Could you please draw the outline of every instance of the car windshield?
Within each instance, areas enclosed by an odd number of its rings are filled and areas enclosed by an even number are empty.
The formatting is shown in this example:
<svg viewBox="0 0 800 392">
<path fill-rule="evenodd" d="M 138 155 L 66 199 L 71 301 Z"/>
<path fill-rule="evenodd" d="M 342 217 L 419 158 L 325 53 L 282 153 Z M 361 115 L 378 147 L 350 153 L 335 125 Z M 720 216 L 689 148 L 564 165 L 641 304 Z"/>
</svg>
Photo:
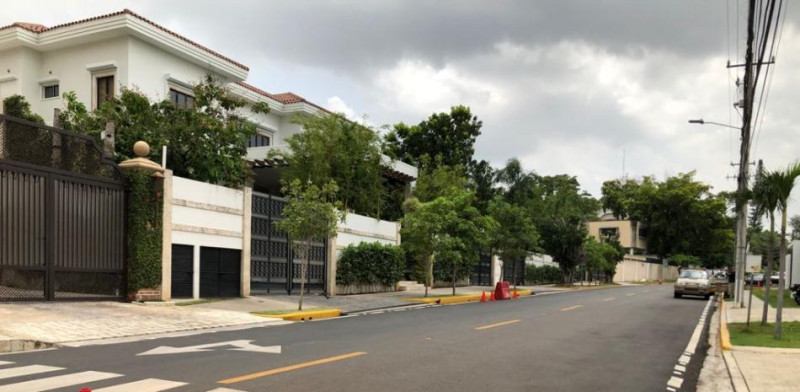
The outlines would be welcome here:
<svg viewBox="0 0 800 392">
<path fill-rule="evenodd" d="M 680 278 L 697 279 L 705 279 L 707 278 L 707 274 L 705 271 L 691 270 L 685 270 L 680 273 Z"/>
</svg>

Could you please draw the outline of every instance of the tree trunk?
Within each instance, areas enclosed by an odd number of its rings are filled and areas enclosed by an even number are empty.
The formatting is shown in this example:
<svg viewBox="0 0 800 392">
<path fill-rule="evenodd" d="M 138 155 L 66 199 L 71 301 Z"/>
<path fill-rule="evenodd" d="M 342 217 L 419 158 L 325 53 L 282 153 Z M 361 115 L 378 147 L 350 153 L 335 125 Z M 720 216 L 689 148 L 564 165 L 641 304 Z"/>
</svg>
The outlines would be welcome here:
<svg viewBox="0 0 800 392">
<path fill-rule="evenodd" d="M 457 265 L 454 261 L 453 265 L 452 278 L 452 295 L 455 296 L 456 294 L 456 283 L 457 269 Z"/>
<path fill-rule="evenodd" d="M 773 241 L 775 232 L 774 227 L 774 214 L 771 214 L 770 221 L 770 232 L 767 250 L 765 255 L 767 259 L 767 267 L 763 282 L 764 282 L 764 300 L 762 314 L 761 325 L 766 325 L 769 306 L 768 302 L 771 284 L 771 277 L 773 266 L 773 260 L 772 251 L 774 247 Z"/>
<path fill-rule="evenodd" d="M 298 310 L 302 310 L 303 302 L 305 291 L 305 284 L 309 259 L 309 251 L 311 239 L 306 239 L 305 243 L 302 247 L 303 258 L 301 262 L 301 275 L 300 273 L 301 284 L 299 300 Z"/>
<path fill-rule="evenodd" d="M 777 302 L 774 335 L 776 339 L 780 339 L 782 332 L 782 315 L 785 286 L 785 280 L 784 275 L 786 267 L 786 261 L 785 263 L 787 248 L 786 239 L 787 217 L 787 208 L 784 203 L 782 210 L 781 239 L 779 257 L 779 286 L 777 292 Z"/>
<path fill-rule="evenodd" d="M 426 278 L 425 293 L 425 297 L 428 297 L 429 293 L 428 294 L 429 288 L 432 288 L 433 278 L 433 254 L 427 256 L 426 269 Z"/>
</svg>

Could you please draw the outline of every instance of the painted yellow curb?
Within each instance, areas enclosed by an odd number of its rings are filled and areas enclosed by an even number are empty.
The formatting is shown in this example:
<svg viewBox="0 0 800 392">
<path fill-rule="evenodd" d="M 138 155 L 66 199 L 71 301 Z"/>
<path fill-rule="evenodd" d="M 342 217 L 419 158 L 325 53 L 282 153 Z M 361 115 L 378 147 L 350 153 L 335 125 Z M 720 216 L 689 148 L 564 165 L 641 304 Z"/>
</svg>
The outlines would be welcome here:
<svg viewBox="0 0 800 392">
<path fill-rule="evenodd" d="M 719 312 L 719 318 L 720 329 L 719 333 L 720 339 L 720 345 L 722 350 L 731 350 L 732 346 L 730 339 L 730 335 L 727 323 L 726 317 L 724 316 L 725 310 L 725 302 L 722 298 L 720 301 L 721 304 Z"/>
<path fill-rule="evenodd" d="M 279 318 L 288 321 L 308 321 L 318 319 L 331 318 L 340 316 L 341 312 L 339 309 L 324 309 L 320 310 L 299 311 L 290 313 L 275 315 L 264 315 L 264 317 Z"/>
<path fill-rule="evenodd" d="M 453 297 L 429 298 L 419 298 L 407 299 L 407 301 L 428 304 L 440 304 L 444 305 L 449 304 L 454 304 L 480 301 L 482 294 L 471 294 L 467 295 L 460 295 Z M 532 290 L 516 290 L 519 297 L 532 295 Z M 487 290 L 486 295 L 487 301 L 490 295 L 491 294 Z M 512 294 L 513 296 L 513 289 Z"/>
</svg>

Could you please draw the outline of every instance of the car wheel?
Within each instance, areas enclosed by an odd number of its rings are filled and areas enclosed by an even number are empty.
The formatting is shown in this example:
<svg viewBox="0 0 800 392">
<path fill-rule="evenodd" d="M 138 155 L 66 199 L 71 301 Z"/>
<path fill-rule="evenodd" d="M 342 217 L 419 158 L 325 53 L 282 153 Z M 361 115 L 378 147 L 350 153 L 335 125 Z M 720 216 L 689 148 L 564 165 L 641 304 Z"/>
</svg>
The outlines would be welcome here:
<svg viewBox="0 0 800 392">
<path fill-rule="evenodd" d="M 710 298 L 711 294 L 705 294 L 704 297 L 705 300 L 708 300 Z"/>
<path fill-rule="evenodd" d="M 682 294 L 677 292 L 674 293 L 674 298 L 681 298 L 682 296 Z"/>
</svg>

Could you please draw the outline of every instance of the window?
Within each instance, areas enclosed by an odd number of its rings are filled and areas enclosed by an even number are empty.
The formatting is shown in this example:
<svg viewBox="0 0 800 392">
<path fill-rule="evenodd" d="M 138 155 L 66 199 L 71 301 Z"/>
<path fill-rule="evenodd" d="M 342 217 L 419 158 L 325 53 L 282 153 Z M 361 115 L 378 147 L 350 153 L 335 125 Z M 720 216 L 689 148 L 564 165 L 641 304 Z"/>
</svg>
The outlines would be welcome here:
<svg viewBox="0 0 800 392">
<path fill-rule="evenodd" d="M 178 108 L 185 109 L 190 108 L 194 106 L 194 97 L 188 94 L 177 90 L 170 87 L 169 93 L 170 99 L 173 105 Z"/>
<path fill-rule="evenodd" d="M 616 228 L 601 228 L 600 231 L 600 236 L 603 238 L 614 238 L 618 237 L 618 229 Z"/>
<path fill-rule="evenodd" d="M 108 75 L 110 76 L 96 77 L 96 107 L 98 108 L 105 102 L 112 100 L 114 96 L 114 75 Z"/>
<path fill-rule="evenodd" d="M 59 95 L 59 87 L 58 83 L 53 85 L 43 86 L 43 96 L 45 99 L 52 98 L 57 98 Z"/>
<path fill-rule="evenodd" d="M 269 146 L 270 144 L 270 137 L 259 134 L 258 134 L 251 136 L 250 139 L 247 144 L 247 147 L 258 147 Z"/>
</svg>

